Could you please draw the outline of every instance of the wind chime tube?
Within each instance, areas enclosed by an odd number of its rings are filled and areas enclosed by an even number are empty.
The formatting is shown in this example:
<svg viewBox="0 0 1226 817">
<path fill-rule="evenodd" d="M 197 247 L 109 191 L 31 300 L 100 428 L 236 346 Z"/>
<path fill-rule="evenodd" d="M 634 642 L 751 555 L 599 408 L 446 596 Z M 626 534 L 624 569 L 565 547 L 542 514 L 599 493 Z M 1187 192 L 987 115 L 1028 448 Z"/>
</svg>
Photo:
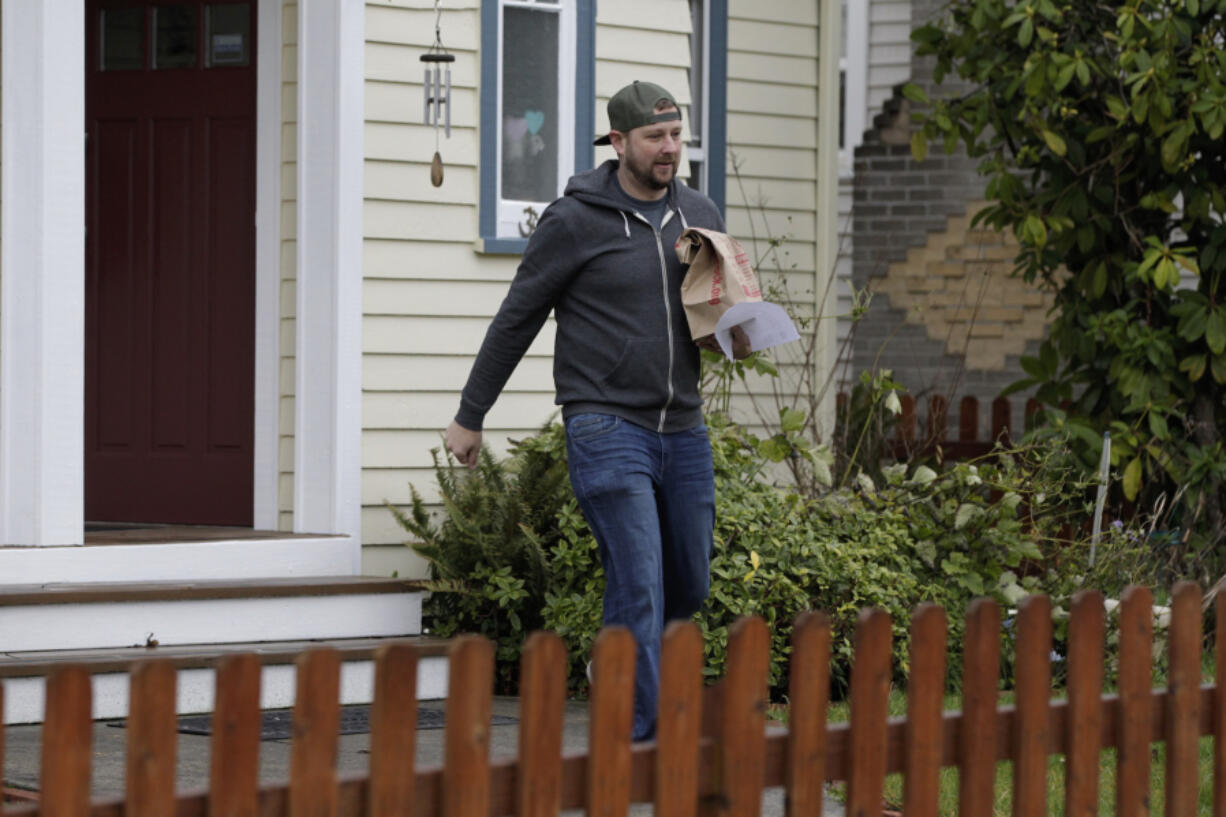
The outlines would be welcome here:
<svg viewBox="0 0 1226 817">
<path fill-rule="evenodd" d="M 423 122 L 428 125 L 430 124 L 431 84 L 431 75 L 430 66 L 427 64 L 424 70 L 424 99 Z"/>
<path fill-rule="evenodd" d="M 446 79 L 445 106 L 445 133 L 447 138 L 450 138 L 450 87 L 451 79 L 449 66 L 445 69 Z"/>
</svg>

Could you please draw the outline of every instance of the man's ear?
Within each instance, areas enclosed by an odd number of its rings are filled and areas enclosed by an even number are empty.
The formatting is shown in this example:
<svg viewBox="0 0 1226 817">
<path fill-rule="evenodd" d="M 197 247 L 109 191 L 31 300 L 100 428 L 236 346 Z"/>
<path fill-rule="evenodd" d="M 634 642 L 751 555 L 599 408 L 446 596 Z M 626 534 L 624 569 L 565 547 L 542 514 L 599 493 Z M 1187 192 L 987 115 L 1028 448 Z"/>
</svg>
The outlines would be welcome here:
<svg viewBox="0 0 1226 817">
<path fill-rule="evenodd" d="M 625 142 L 626 136 L 622 132 L 610 130 L 609 134 L 610 138 L 610 143 L 619 157 L 623 155 L 625 147 Z"/>
</svg>

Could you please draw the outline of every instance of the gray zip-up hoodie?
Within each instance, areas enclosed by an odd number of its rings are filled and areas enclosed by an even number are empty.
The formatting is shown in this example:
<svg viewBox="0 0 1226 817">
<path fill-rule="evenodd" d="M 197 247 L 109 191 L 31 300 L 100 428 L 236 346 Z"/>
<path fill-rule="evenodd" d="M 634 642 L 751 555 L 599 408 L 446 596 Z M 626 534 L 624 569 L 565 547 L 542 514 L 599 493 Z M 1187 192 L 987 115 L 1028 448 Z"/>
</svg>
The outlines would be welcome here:
<svg viewBox="0 0 1226 817">
<path fill-rule="evenodd" d="M 555 311 L 557 330 L 554 357 L 556 399 L 566 417 L 579 412 L 606 412 L 659 432 L 675 432 L 700 424 L 702 400 L 698 392 L 699 354 L 691 336 L 680 298 L 680 288 L 686 269 L 678 260 L 673 246 L 685 226 L 724 230 L 718 209 L 710 199 L 674 179 L 667 193 L 668 203 L 659 232 L 624 200 L 616 180 L 617 160 L 571 177 L 563 196 L 545 209 L 532 236 L 509 291 L 488 330 L 463 391 L 456 421 L 465 428 L 481 431 L 483 419 L 551 311 Z"/>
</svg>

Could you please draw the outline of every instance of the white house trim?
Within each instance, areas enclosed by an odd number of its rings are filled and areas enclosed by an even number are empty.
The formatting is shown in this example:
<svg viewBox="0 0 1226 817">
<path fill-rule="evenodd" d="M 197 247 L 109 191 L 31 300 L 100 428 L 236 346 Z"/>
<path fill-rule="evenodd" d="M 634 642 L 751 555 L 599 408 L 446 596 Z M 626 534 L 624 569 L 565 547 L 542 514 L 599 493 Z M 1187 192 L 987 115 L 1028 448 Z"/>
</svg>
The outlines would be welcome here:
<svg viewBox="0 0 1226 817">
<path fill-rule="evenodd" d="M 839 250 L 837 201 L 839 177 L 839 88 L 840 54 L 842 42 L 840 0 L 822 0 L 819 11 L 818 137 L 816 207 L 816 314 L 827 316 L 835 314 L 837 299 L 837 284 L 831 279 L 836 276 Z M 816 330 L 818 334 L 814 364 L 819 382 L 834 371 L 837 359 L 837 323 L 832 320 L 817 321 Z M 834 390 L 829 388 L 819 409 L 818 430 L 821 436 L 828 437 L 834 430 Z"/>
<path fill-rule="evenodd" d="M 85 173 L 84 4 L 79 0 L 44 0 L 40 2 L 6 2 L 2 4 L 2 69 L 4 78 L 0 128 L 0 305 L 0 527 L 0 543 L 36 545 L 79 544 L 83 543 L 84 359 L 84 191 Z"/>
<path fill-rule="evenodd" d="M 869 37 L 869 2 L 846 2 L 846 20 L 847 30 L 843 32 L 845 43 L 845 80 L 843 145 L 840 157 L 840 172 L 848 176 L 852 175 L 854 162 L 854 149 L 861 144 L 866 126 L 866 103 L 868 87 Z"/>
<path fill-rule="evenodd" d="M 282 0 L 259 0 L 257 34 L 258 39 L 256 129 L 256 196 L 255 357 L 253 466 L 254 472 L 253 527 L 274 531 L 278 526 L 278 446 L 280 290 L 281 124 L 281 100 Z"/>
<path fill-rule="evenodd" d="M 360 0 L 319 0 L 298 6 L 297 287 L 294 482 L 294 531 L 349 534 L 353 539 L 353 570 L 360 571 L 361 326 L 364 3 Z"/>
</svg>

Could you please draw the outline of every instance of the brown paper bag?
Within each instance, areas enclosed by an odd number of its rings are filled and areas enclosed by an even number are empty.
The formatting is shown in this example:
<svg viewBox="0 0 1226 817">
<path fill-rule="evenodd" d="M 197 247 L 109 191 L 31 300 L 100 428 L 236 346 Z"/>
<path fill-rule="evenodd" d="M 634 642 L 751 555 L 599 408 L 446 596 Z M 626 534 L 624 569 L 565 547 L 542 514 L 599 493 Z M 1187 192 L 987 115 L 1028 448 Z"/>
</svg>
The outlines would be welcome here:
<svg viewBox="0 0 1226 817">
<path fill-rule="evenodd" d="M 738 303 L 762 301 L 760 288 L 756 274 L 750 265 L 747 253 L 736 239 L 724 233 L 700 228 L 687 228 L 679 237 L 675 245 L 675 250 L 681 262 L 690 265 L 682 284 L 681 295 L 692 338 L 697 339 L 712 335 L 720 318 L 729 308 Z"/>
</svg>

